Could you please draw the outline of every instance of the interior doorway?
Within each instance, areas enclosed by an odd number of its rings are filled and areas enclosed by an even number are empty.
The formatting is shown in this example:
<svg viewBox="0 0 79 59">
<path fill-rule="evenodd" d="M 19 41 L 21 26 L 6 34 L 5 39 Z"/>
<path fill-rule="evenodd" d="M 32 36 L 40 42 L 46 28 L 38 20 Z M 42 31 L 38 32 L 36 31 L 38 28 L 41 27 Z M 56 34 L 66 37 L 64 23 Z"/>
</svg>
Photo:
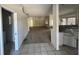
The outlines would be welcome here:
<svg viewBox="0 0 79 59">
<path fill-rule="evenodd" d="M 12 13 L 9 11 L 3 8 L 2 9 L 2 19 L 3 31 L 3 36 L 4 48 L 4 55 L 8 55 L 7 54 L 9 55 L 14 45 L 13 40 L 13 24 Z"/>
</svg>

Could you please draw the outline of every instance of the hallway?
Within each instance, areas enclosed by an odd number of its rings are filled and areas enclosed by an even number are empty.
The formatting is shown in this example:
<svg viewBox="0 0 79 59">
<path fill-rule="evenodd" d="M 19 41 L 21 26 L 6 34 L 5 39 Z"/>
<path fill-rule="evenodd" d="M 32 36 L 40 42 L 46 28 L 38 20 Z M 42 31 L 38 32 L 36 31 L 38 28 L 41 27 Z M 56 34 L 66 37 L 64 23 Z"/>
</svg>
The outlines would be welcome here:
<svg viewBox="0 0 79 59">
<path fill-rule="evenodd" d="M 16 55 L 76 55 L 76 53 L 75 49 L 65 46 L 62 46 L 60 50 L 58 51 L 56 51 L 50 42 L 49 37 L 50 39 L 50 30 L 45 28 L 35 28 L 31 29 L 31 30 L 28 35 L 27 37 L 24 41 L 20 49 L 18 50 L 20 51 L 16 51 L 11 54 Z M 74 52 L 71 52 L 72 51 Z"/>
<path fill-rule="evenodd" d="M 47 28 L 43 27 L 39 28 L 41 27 L 37 28 L 39 27 L 35 28 L 31 28 L 29 34 L 28 33 L 27 37 L 24 42 L 25 44 L 28 43 L 26 44 L 35 43 L 50 43 L 50 30 Z"/>
</svg>

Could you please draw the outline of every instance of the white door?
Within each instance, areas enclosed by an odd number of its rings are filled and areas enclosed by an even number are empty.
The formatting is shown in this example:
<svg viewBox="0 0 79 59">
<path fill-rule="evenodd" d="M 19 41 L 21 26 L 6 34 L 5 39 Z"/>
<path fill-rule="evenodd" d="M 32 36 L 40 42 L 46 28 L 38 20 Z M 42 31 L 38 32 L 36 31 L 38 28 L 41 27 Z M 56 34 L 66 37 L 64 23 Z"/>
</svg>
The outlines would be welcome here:
<svg viewBox="0 0 79 59">
<path fill-rule="evenodd" d="M 0 55 L 3 55 L 4 54 L 4 50 L 3 39 L 3 31 L 2 20 L 2 9 L 0 5 Z"/>
</svg>

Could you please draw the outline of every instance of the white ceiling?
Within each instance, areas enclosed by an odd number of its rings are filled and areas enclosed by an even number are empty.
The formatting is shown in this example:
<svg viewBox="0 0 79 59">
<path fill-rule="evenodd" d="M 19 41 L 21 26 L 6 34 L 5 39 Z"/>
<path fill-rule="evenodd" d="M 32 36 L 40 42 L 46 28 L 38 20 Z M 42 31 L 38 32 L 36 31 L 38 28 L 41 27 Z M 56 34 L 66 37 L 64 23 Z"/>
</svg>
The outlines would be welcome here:
<svg viewBox="0 0 79 59">
<path fill-rule="evenodd" d="M 50 11 L 51 5 L 52 4 L 23 4 L 24 7 L 26 12 L 29 13 L 30 16 L 48 16 L 50 12 L 49 9 Z"/>
<path fill-rule="evenodd" d="M 60 15 L 62 15 L 74 12 L 76 9 L 77 8 L 79 7 L 79 4 L 64 4 L 60 5 L 60 10 L 59 8 L 60 12 Z"/>
<path fill-rule="evenodd" d="M 51 7 L 52 9 L 51 4 L 23 4 L 19 6 L 24 6 L 25 10 L 25 12 L 29 14 L 31 16 L 48 16 L 50 13 Z M 78 6 L 79 8 L 79 4 L 62 4 L 60 5 L 59 6 L 59 14 L 62 15 L 67 14 L 73 12 Z"/>
</svg>

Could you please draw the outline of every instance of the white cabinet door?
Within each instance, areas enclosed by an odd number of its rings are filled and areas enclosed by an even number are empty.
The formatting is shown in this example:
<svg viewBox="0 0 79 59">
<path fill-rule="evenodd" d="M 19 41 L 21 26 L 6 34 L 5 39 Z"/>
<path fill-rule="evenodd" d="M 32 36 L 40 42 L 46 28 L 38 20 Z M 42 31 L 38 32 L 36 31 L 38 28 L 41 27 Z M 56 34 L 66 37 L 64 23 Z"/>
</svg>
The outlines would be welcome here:
<svg viewBox="0 0 79 59">
<path fill-rule="evenodd" d="M 63 40 L 64 38 L 63 42 L 65 46 L 66 45 L 73 47 L 76 47 L 76 39 L 73 39 L 75 38 L 68 33 L 64 33 L 64 34 Z"/>
<path fill-rule="evenodd" d="M 62 46 L 63 44 L 63 32 L 59 32 L 59 45 Z"/>
</svg>

